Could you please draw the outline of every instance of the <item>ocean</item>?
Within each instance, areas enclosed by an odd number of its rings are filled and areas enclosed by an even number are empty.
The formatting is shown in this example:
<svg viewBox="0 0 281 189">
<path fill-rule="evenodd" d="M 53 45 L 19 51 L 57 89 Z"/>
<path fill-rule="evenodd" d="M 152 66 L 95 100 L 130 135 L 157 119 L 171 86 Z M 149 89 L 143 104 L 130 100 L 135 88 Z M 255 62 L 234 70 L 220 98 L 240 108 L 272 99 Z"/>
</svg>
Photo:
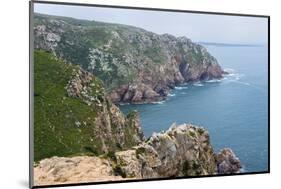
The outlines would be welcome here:
<svg viewBox="0 0 281 189">
<path fill-rule="evenodd" d="M 243 166 L 242 172 L 259 172 L 268 170 L 268 63 L 267 46 L 222 46 L 209 45 L 205 46 L 208 50 L 218 61 L 223 68 L 230 73 L 220 80 L 213 80 L 179 86 L 174 89 L 166 100 L 152 104 L 130 105 L 120 105 L 122 112 L 127 113 L 132 110 L 138 110 L 140 113 L 141 124 L 146 137 L 151 136 L 153 132 L 158 132 L 168 129 L 172 123 L 190 123 L 204 127 L 209 131 L 212 144 L 216 152 L 225 147 L 230 147 L 239 158 Z"/>
</svg>

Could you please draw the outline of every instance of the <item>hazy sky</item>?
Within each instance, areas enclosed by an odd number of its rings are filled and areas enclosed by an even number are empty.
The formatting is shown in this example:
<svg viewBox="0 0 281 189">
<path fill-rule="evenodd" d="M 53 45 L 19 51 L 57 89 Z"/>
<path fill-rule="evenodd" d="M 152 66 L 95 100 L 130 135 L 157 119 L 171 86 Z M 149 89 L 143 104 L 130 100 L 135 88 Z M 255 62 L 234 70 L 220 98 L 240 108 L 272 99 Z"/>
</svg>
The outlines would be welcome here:
<svg viewBox="0 0 281 189">
<path fill-rule="evenodd" d="M 267 43 L 267 19 L 265 18 L 231 16 L 213 15 L 205 14 L 183 13 L 141 10 L 134 10 L 110 8 L 89 7 L 79 6 L 43 4 L 35 3 L 33 11 L 46 14 L 65 16 L 83 19 L 100 21 L 124 24 L 136 26 L 159 34 L 168 33 L 177 36 L 185 36 L 189 38 L 193 41 L 215 42 L 230 43 L 249 43 L 254 44 Z"/>
</svg>

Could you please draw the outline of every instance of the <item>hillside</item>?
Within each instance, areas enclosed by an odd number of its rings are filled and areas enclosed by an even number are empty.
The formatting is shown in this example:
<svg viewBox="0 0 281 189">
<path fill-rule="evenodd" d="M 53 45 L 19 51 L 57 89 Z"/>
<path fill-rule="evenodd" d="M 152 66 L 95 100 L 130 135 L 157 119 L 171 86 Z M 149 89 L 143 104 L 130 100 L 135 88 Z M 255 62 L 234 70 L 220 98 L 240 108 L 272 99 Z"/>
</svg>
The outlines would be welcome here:
<svg viewBox="0 0 281 189">
<path fill-rule="evenodd" d="M 135 145 L 142 141 L 142 134 L 139 123 L 138 115 L 136 112 L 132 112 L 126 116 L 109 100 L 106 98 L 102 82 L 91 74 L 81 69 L 80 67 L 65 63 L 58 59 L 52 54 L 42 51 L 35 51 L 34 56 L 34 135 L 34 149 L 35 161 L 45 158 L 55 156 L 65 156 L 83 154 L 97 155 L 127 148 Z"/>
<path fill-rule="evenodd" d="M 230 149 L 224 149 L 218 154 L 214 153 L 208 132 L 203 128 L 187 124 L 178 125 L 173 124 L 168 130 L 160 133 L 155 133 L 146 140 L 144 139 L 137 112 L 130 112 L 126 117 L 107 97 L 101 80 L 79 67 L 63 61 L 48 52 L 35 50 L 34 55 L 34 150 L 35 161 L 34 165 L 35 185 L 73 183 L 78 182 L 92 182 L 129 179 L 160 178 L 236 173 L 240 171 L 241 165 L 239 160 Z"/>
<path fill-rule="evenodd" d="M 175 37 L 169 34 L 159 35 L 140 28 L 125 25 L 108 23 L 55 16 L 35 14 L 34 23 L 35 48 L 50 51 L 58 57 L 74 64 L 78 64 L 84 69 L 92 73 L 103 81 L 108 95 L 113 102 L 121 102 L 140 103 L 161 100 L 167 96 L 170 89 L 183 83 L 205 80 L 222 77 L 223 71 L 215 58 L 202 46 L 193 42 L 189 39 L 185 37 Z"/>
</svg>

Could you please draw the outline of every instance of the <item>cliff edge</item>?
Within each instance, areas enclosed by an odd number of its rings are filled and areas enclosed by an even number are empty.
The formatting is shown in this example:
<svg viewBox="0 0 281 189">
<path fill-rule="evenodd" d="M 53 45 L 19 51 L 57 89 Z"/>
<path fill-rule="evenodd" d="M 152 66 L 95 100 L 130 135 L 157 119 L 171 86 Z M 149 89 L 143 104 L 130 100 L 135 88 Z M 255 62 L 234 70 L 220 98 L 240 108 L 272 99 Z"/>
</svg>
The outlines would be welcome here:
<svg viewBox="0 0 281 189">
<path fill-rule="evenodd" d="M 210 138 L 208 132 L 203 128 L 188 124 L 176 125 L 174 124 L 165 132 L 153 134 L 150 138 L 142 143 L 127 150 L 119 151 L 105 155 L 99 156 L 57 157 L 42 160 L 34 167 L 35 181 L 35 185 L 54 184 L 62 184 L 80 182 L 92 182 L 133 179 L 168 178 L 195 176 L 239 173 L 241 166 L 240 162 L 231 149 L 223 149 L 216 155 L 210 143 Z"/>
</svg>

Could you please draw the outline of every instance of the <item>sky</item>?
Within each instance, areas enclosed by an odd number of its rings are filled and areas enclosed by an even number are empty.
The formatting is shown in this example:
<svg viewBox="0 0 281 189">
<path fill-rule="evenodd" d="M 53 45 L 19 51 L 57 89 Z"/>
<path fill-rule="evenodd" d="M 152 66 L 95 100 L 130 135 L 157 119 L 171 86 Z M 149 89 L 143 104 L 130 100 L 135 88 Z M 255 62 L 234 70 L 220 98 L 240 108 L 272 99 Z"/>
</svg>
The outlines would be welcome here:
<svg viewBox="0 0 281 189">
<path fill-rule="evenodd" d="M 201 14 L 189 13 L 169 12 L 146 10 L 123 9 L 115 8 L 88 7 L 84 6 L 61 5 L 53 4 L 46 4 L 34 3 L 34 12 L 46 14 L 71 17 L 81 19 L 100 21 L 106 22 L 123 24 L 136 26 L 159 34 L 169 33 L 177 37 L 184 36 L 189 38 L 193 41 L 198 42 L 235 43 L 246 44 L 262 44 L 267 43 L 268 35 L 268 31 L 267 18 L 234 16 L 219 15 Z"/>
</svg>

